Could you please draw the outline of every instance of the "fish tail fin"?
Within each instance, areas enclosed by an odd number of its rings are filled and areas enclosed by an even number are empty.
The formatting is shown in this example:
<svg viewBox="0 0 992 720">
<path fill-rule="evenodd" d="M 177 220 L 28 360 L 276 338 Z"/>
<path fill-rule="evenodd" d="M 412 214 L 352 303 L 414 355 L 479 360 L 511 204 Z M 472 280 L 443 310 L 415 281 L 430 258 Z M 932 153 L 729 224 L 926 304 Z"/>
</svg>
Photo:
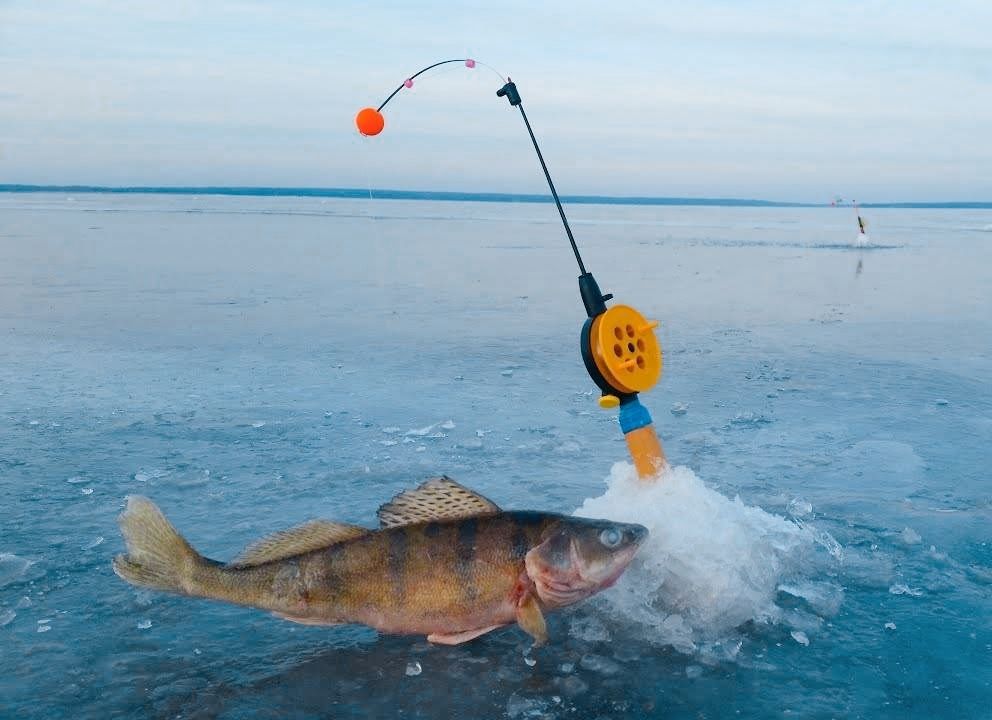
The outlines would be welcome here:
<svg viewBox="0 0 992 720">
<path fill-rule="evenodd" d="M 194 594 L 194 571 L 206 562 L 173 527 L 155 504 L 145 497 L 129 495 L 125 509 L 118 519 L 127 548 L 127 554 L 117 555 L 113 561 L 113 568 L 116 574 L 131 584 L 143 587 L 190 595 Z"/>
</svg>

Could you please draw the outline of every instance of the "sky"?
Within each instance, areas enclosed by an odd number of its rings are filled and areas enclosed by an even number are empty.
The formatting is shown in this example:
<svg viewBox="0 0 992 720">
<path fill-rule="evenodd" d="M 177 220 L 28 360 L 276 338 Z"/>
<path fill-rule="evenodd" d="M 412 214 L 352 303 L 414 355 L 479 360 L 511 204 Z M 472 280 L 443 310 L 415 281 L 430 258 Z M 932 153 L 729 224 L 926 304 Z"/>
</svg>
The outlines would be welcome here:
<svg viewBox="0 0 992 720">
<path fill-rule="evenodd" d="M 94 0 L 0 1 L 0 183 L 129 185 L 342 187 L 499 192 L 545 192 L 544 180 L 518 113 L 494 94 L 507 74 L 516 84 L 561 194 L 757 198 L 821 203 L 837 196 L 865 201 L 992 200 L 992 4 L 986 0 L 941 2 L 775 2 L 736 0 L 585 2 L 440 2 L 187 0 L 118 2 Z M 436 60 L 465 57 L 481 62 L 474 70 L 455 63 L 423 76 L 386 107 L 386 130 L 375 139 L 358 136 L 353 119 L 360 107 L 378 105 L 404 78 Z"/>
</svg>

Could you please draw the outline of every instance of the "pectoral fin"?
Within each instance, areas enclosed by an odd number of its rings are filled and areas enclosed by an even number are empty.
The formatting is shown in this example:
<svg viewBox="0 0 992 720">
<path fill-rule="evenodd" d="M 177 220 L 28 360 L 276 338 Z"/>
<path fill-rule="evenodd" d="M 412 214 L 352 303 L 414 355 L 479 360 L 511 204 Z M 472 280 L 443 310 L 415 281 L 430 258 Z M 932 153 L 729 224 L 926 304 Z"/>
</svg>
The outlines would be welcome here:
<svg viewBox="0 0 992 720">
<path fill-rule="evenodd" d="M 496 625 L 483 628 L 457 633 L 446 634 L 442 633 L 433 633 L 427 636 L 427 640 L 432 643 L 447 645 L 455 645 L 463 643 L 490 632 L 500 627 L 500 625 Z"/>
<path fill-rule="evenodd" d="M 520 598 L 516 610 L 517 625 L 534 639 L 534 647 L 546 644 L 548 637 L 546 623 L 539 605 L 534 595 L 529 593 Z"/>
</svg>

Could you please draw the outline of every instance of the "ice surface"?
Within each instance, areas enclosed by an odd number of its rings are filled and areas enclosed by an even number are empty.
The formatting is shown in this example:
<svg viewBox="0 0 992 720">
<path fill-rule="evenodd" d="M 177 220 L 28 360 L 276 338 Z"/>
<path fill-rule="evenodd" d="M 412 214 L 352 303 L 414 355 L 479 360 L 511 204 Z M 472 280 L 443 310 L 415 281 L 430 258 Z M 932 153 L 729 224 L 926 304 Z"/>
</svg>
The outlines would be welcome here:
<svg viewBox="0 0 992 720">
<path fill-rule="evenodd" d="M 910 587 L 904 584 L 894 584 L 889 589 L 890 594 L 897 595 L 907 595 L 913 597 L 918 597 L 923 595 L 923 591 L 919 589 Z"/>
<path fill-rule="evenodd" d="M 527 635 L 510 626 L 453 649 L 351 627 L 312 628 L 288 624 L 259 611 L 131 588 L 113 575 L 108 561 L 124 547 L 115 522 L 124 496 L 139 490 L 153 498 L 196 548 L 222 561 L 259 537 L 317 516 L 374 526 L 376 506 L 427 477 L 445 472 L 505 507 L 565 512 L 604 492 L 602 479 L 626 452 L 615 414 L 601 411 L 575 347 L 582 312 L 553 205 L 378 202 L 374 223 L 358 201 L 81 196 L 70 210 L 62 197 L 0 194 L 0 394 L 0 551 L 37 562 L 0 590 L 0 609 L 18 613 L 0 632 L 0 704 L 11 717 L 131 716 L 178 717 L 505 717 L 508 711 L 566 718 L 742 717 L 898 717 L 904 720 L 973 716 L 987 705 L 992 637 L 986 618 L 992 577 L 988 472 L 992 439 L 990 243 L 976 242 L 992 211 L 873 210 L 873 245 L 855 249 L 851 217 L 813 208 L 568 207 L 584 256 L 608 292 L 659 318 L 666 372 L 644 397 L 672 462 L 690 466 L 702 487 L 682 486 L 687 517 L 641 502 L 656 537 L 619 584 L 571 610 L 547 614 L 551 642 L 522 661 Z M 579 664 L 589 654 L 618 664 L 611 676 Z M 420 678 L 403 675 L 413 658 L 424 664 Z M 31 629 L 41 616 L 56 618 L 41 635 Z M 923 595 L 888 594 L 897 583 Z M 907 526 L 921 537 L 920 544 L 903 541 Z M 422 437 L 403 433 L 434 424 Z"/>
<path fill-rule="evenodd" d="M 419 676 L 422 672 L 422 667 L 419 661 L 412 661 L 407 664 L 405 670 L 405 674 L 408 676 Z"/>
<path fill-rule="evenodd" d="M 673 467 L 652 484 L 641 483 L 630 463 L 618 463 L 613 466 L 605 495 L 584 501 L 576 515 L 642 523 L 651 533 L 637 557 L 613 590 L 600 595 L 609 612 L 641 626 L 654 642 L 688 652 L 696 651 L 702 642 L 726 638 L 744 622 L 773 623 L 783 619 L 783 612 L 774 600 L 780 584 L 787 578 L 800 578 L 815 554 L 817 544 L 826 545 L 824 537 L 837 544 L 825 531 L 804 527 L 744 503 L 740 498 L 730 499 L 706 486 L 688 467 Z M 814 594 L 809 585 L 796 593 Z"/>
<path fill-rule="evenodd" d="M 0 553 L 0 588 L 4 587 L 17 581 L 24 576 L 26 572 L 31 566 L 33 562 L 10 553 Z"/>
<path fill-rule="evenodd" d="M 743 428 L 754 428 L 774 422 L 771 418 L 760 412 L 756 412 L 751 410 L 737 412 L 730 422 L 730 426 L 735 426 Z"/>
<path fill-rule="evenodd" d="M 934 545 L 930 545 L 926 553 L 929 557 L 939 562 L 943 562 L 948 560 L 948 556 L 945 552 L 938 551 Z"/>
<path fill-rule="evenodd" d="M 509 698 L 506 704 L 505 712 L 508 719 L 515 720 L 519 718 L 538 718 L 547 717 L 545 712 L 550 704 L 548 700 L 543 698 L 528 697 L 514 692 Z"/>
<path fill-rule="evenodd" d="M 900 534 L 900 540 L 907 545 L 912 545 L 919 544 L 923 541 L 921 535 L 911 528 L 905 527 Z"/>
<path fill-rule="evenodd" d="M 404 434 L 408 437 L 426 437 L 432 432 L 437 425 L 436 423 L 419 428 L 409 430 Z"/>
<path fill-rule="evenodd" d="M 555 679 L 556 688 L 563 693 L 566 697 L 575 698 L 586 693 L 590 690 L 590 684 L 577 675 L 567 675 L 564 677 L 560 677 Z"/>
<path fill-rule="evenodd" d="M 602 619 L 595 615 L 587 615 L 585 616 L 576 618 L 570 625 L 570 633 L 575 637 L 588 642 L 603 642 L 611 640 L 611 634 Z"/>
<path fill-rule="evenodd" d="M 793 639 L 798 643 L 804 646 L 808 646 L 810 642 L 806 633 L 802 631 L 794 630 L 790 634 Z"/>
<path fill-rule="evenodd" d="M 580 662 L 580 666 L 595 673 L 608 676 L 620 673 L 622 668 L 617 662 L 605 656 L 592 653 L 589 653 L 582 656 Z"/>
<path fill-rule="evenodd" d="M 778 590 L 789 594 L 806 602 L 814 612 L 823 617 L 831 617 L 839 611 L 844 595 L 843 588 L 833 583 L 822 581 L 799 580 L 797 582 L 779 585 Z"/>
</svg>

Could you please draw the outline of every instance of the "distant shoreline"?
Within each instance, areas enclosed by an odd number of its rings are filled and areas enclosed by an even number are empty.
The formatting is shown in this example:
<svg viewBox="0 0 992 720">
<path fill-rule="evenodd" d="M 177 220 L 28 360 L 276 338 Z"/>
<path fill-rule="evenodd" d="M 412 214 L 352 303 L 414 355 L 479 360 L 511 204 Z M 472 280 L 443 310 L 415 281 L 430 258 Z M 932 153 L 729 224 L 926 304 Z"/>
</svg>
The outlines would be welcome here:
<svg viewBox="0 0 992 720">
<path fill-rule="evenodd" d="M 512 193 L 417 191 L 409 190 L 341 188 L 226 187 L 222 186 L 184 187 L 150 186 L 116 187 L 109 186 L 0 184 L 0 193 L 83 193 L 128 194 L 207 195 L 257 197 L 316 197 L 354 199 L 373 197 L 377 199 L 476 202 L 511 203 L 551 203 L 551 195 Z M 757 199 L 654 197 L 588 195 L 565 195 L 560 199 L 567 204 L 666 206 L 769 207 L 813 208 L 831 207 L 829 203 L 807 203 Z M 899 202 L 859 203 L 862 208 L 955 209 L 992 209 L 992 201 L 925 201 L 921 202 Z"/>
</svg>

